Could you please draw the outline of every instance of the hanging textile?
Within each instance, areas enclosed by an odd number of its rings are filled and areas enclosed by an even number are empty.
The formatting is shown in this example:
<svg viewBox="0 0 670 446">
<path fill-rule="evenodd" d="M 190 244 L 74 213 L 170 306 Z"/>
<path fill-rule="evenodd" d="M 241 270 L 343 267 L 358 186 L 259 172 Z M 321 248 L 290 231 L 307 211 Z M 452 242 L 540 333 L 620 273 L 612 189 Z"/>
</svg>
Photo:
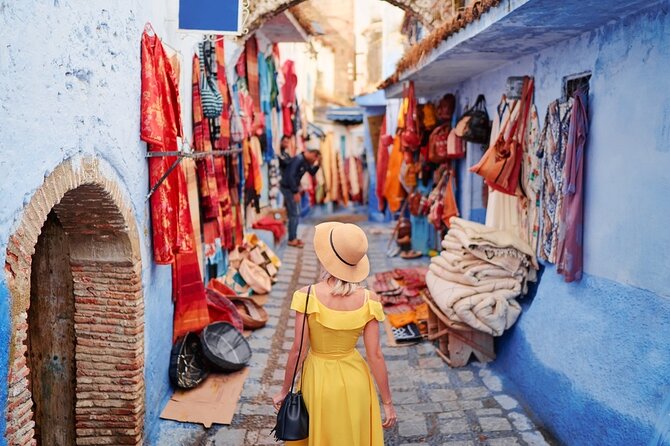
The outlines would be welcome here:
<svg viewBox="0 0 670 446">
<path fill-rule="evenodd" d="M 282 68 L 284 83 L 281 88 L 282 104 L 282 111 L 283 133 L 287 136 L 292 136 L 294 133 L 294 123 L 296 108 L 296 96 L 297 76 L 295 73 L 295 68 L 293 60 L 287 60 L 284 64 Z"/>
<path fill-rule="evenodd" d="M 404 190 L 400 182 L 400 171 L 403 159 L 403 155 L 401 149 L 400 136 L 396 135 L 394 139 L 392 149 L 389 156 L 388 167 L 385 180 L 384 196 L 391 212 L 397 212 L 400 208 L 404 195 Z"/>
<path fill-rule="evenodd" d="M 349 204 L 349 189 L 348 184 L 347 177 L 345 172 L 344 159 L 342 155 L 342 151 L 337 151 L 336 155 L 338 170 L 338 182 L 340 187 L 340 191 L 339 195 L 340 203 L 346 206 Z"/>
<path fill-rule="evenodd" d="M 221 115 L 218 119 L 219 134 L 216 146 L 217 150 L 227 150 L 230 145 L 230 110 L 231 104 L 229 90 L 226 73 L 225 62 L 224 39 L 218 39 L 215 44 L 215 55 L 217 71 L 217 81 L 223 100 L 223 109 Z"/>
<path fill-rule="evenodd" d="M 180 252 L 176 254 L 173 270 L 173 287 L 175 304 L 174 308 L 173 341 L 189 332 L 199 333 L 209 322 L 209 314 L 206 301 L 204 285 L 200 271 L 197 254 L 193 251 L 190 252 Z"/>
<path fill-rule="evenodd" d="M 182 129 L 178 82 L 174 74 L 174 70 L 157 35 L 150 35 L 145 29 L 141 41 L 141 123 L 140 138 L 148 144 L 148 151 L 152 152 L 179 151 L 177 138 L 182 136 Z M 193 251 L 192 226 L 188 204 L 187 187 L 182 167 L 178 166 L 155 191 L 151 198 L 152 233 L 154 260 L 157 264 L 169 264 L 174 262 L 176 251 Z M 149 159 L 150 181 L 152 185 L 157 183 L 177 159 L 176 157 L 157 157 Z"/>
<path fill-rule="evenodd" d="M 526 140 L 521 169 L 520 184 L 523 193 L 519 198 L 517 202 L 518 206 L 518 213 L 520 217 L 520 236 L 531 248 L 533 253 L 537 253 L 537 245 L 539 233 L 539 225 L 540 195 L 542 184 L 540 172 L 540 160 L 537 154 L 540 142 L 540 127 L 538 115 L 536 107 L 533 105 L 530 112 Z"/>
<path fill-rule="evenodd" d="M 387 134 L 387 119 L 386 115 L 383 119 L 379 136 L 376 170 L 376 194 L 380 211 L 385 210 L 386 204 L 384 194 L 386 178 L 386 173 L 388 168 L 389 158 L 389 146 L 392 142 L 392 137 Z"/>
<path fill-rule="evenodd" d="M 543 181 L 541 200 L 541 207 L 539 245 L 539 257 L 551 263 L 556 263 L 558 256 L 558 240 L 560 229 L 560 217 L 563 205 L 564 172 L 570 121 L 573 105 L 573 98 L 565 102 L 554 101 L 548 107 L 542 134 L 538 155 L 541 159 L 541 169 Z"/>
<path fill-rule="evenodd" d="M 557 269 L 560 274 L 564 275 L 566 283 L 580 280 L 582 276 L 583 262 L 583 191 L 584 160 L 588 129 L 588 116 L 585 104 L 585 95 L 582 91 L 575 95 L 572 111 L 566 151 L 564 174 L 565 181 L 562 191 L 564 195 L 563 205 L 560 215 L 560 222 L 563 229 L 559 236 Z"/>
<path fill-rule="evenodd" d="M 518 210 L 519 206 L 518 202 L 519 198 L 515 195 L 511 195 L 489 188 L 486 218 L 485 225 L 491 227 L 510 232 L 514 234 L 522 233 Z M 511 120 L 512 110 L 516 108 L 518 101 L 514 100 L 508 100 L 504 94 L 497 108 L 493 120 L 489 146 L 492 146 L 498 138 L 501 131 L 507 129 Z"/>
<path fill-rule="evenodd" d="M 258 53 L 258 46 L 256 37 L 253 35 L 246 40 L 245 44 L 246 74 L 248 91 L 253 103 L 253 111 L 255 115 L 261 112 L 261 100 L 260 95 Z"/>
</svg>

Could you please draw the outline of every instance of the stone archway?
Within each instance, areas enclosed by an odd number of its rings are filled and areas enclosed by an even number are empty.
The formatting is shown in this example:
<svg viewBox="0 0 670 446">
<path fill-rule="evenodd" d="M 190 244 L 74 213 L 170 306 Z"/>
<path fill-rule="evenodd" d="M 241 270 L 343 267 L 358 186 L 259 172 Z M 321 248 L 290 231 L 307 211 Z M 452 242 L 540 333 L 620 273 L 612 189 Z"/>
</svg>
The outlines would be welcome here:
<svg viewBox="0 0 670 446">
<path fill-rule="evenodd" d="M 452 1 L 436 0 L 383 0 L 404 10 L 412 12 L 424 26 L 428 32 L 438 26 L 447 17 L 451 14 Z M 297 5 L 307 0 L 291 0 L 287 1 L 277 0 L 249 0 L 249 16 L 246 22 L 246 27 L 250 33 L 258 29 L 267 20 L 289 8 Z"/>
<path fill-rule="evenodd" d="M 27 341 L 30 333 L 28 315 L 31 298 L 31 268 L 36 245 L 43 228 L 49 229 L 56 220 L 67 242 L 69 266 L 74 313 L 73 317 L 75 366 L 73 432 L 77 444 L 118 444 L 141 445 L 144 416 L 144 308 L 141 277 L 141 262 L 138 233 L 132 210 L 116 181 L 107 177 L 101 159 L 87 158 L 79 161 L 68 160 L 59 165 L 46 179 L 25 208 L 18 227 L 9 240 L 5 268 L 12 304 L 12 331 L 8 385 L 6 441 L 12 445 L 30 445 L 36 442 L 35 402 L 31 393 L 31 362 L 34 355 L 29 355 Z"/>
</svg>

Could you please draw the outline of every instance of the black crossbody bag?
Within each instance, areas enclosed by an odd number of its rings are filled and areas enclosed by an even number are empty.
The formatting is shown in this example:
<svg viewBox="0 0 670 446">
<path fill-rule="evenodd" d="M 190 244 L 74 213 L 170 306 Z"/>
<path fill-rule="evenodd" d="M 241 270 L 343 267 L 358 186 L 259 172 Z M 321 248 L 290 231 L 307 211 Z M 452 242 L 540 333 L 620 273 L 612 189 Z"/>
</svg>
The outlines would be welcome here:
<svg viewBox="0 0 670 446">
<path fill-rule="evenodd" d="M 293 441 L 305 439 L 309 436 L 309 415 L 302 394 L 302 368 L 301 371 L 301 390 L 293 394 L 295 380 L 302 350 L 307 312 L 308 304 L 311 291 L 311 284 L 308 288 L 299 350 L 293 375 L 291 387 L 289 392 L 283 401 L 277 415 L 277 422 L 272 431 L 275 435 L 276 441 Z"/>
</svg>

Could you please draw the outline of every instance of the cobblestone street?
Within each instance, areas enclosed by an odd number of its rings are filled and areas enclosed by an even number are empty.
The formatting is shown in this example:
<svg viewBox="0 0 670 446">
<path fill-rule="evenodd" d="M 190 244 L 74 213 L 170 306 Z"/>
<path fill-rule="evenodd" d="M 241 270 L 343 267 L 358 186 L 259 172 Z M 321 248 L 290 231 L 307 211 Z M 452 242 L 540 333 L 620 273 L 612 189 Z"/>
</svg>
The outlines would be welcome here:
<svg viewBox="0 0 670 446">
<path fill-rule="evenodd" d="M 433 346 L 428 341 L 418 345 L 403 347 L 389 347 L 383 332 L 381 337 L 399 422 L 397 426 L 385 433 L 386 445 L 400 445 L 503 446 L 522 445 L 537 446 L 555 444 L 551 439 L 546 438 L 517 401 L 505 392 L 502 382 L 490 368 L 479 363 L 472 363 L 461 369 L 450 369 L 434 352 Z M 205 446 L 262 445 L 277 444 L 269 433 L 276 420 L 270 397 L 280 389 L 288 353 L 295 335 L 288 304 L 294 290 L 314 282 L 318 274 L 317 260 L 312 247 L 313 228 L 302 227 L 302 238 L 306 244 L 304 249 L 285 248 L 282 258 L 283 264 L 266 309 L 270 317 L 268 326 L 254 332 L 249 339 L 253 352 L 250 374 L 245 384 L 237 412 L 231 426 L 214 426 L 210 430 L 174 423 L 164 424 L 158 445 L 201 445 Z M 369 253 L 372 273 L 424 263 L 427 259 L 410 261 L 385 256 L 385 251 L 390 233 L 387 226 L 365 225 L 370 244 Z"/>
</svg>

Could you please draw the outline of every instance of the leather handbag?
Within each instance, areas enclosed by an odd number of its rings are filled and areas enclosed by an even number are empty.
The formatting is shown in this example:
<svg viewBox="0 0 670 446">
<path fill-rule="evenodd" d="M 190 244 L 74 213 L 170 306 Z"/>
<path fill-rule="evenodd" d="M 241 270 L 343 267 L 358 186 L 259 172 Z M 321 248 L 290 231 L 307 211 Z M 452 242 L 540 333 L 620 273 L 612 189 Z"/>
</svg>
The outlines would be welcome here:
<svg viewBox="0 0 670 446">
<path fill-rule="evenodd" d="M 451 132 L 451 124 L 448 122 L 441 125 L 431 132 L 428 144 L 428 161 L 432 163 L 439 164 L 448 160 L 448 139 Z"/>
<path fill-rule="evenodd" d="M 455 131 L 451 131 L 448 136 L 447 140 L 446 149 L 446 159 L 457 159 L 464 158 L 465 156 L 464 144 L 461 138 L 457 136 Z"/>
<path fill-rule="evenodd" d="M 467 141 L 482 144 L 488 144 L 491 130 L 491 123 L 486 108 L 485 98 L 484 95 L 479 95 L 474 105 L 464 113 L 455 128 L 456 135 Z"/>
<path fill-rule="evenodd" d="M 408 205 L 409 211 L 411 215 L 416 216 L 420 215 L 421 203 L 423 197 L 421 193 L 416 191 L 411 193 L 408 197 Z"/>
<path fill-rule="evenodd" d="M 302 350 L 308 304 L 311 292 L 311 284 L 308 288 L 301 334 L 299 353 L 295 366 L 290 391 L 284 399 L 277 414 L 277 422 L 271 433 L 274 433 L 277 441 L 292 441 L 303 440 L 309 436 L 309 415 L 302 395 L 302 391 L 293 392 L 298 365 L 300 361 L 300 354 Z M 301 390 L 302 388 L 302 372 L 301 370 Z"/>
<path fill-rule="evenodd" d="M 479 162 L 469 170 L 483 177 L 488 185 L 492 188 L 509 195 L 516 195 L 523 153 L 523 145 L 525 138 L 528 115 L 532 102 L 534 83 L 532 78 L 525 77 L 522 97 L 510 114 L 510 119 L 504 122 L 500 132 L 494 144 L 485 153 Z"/>
</svg>

